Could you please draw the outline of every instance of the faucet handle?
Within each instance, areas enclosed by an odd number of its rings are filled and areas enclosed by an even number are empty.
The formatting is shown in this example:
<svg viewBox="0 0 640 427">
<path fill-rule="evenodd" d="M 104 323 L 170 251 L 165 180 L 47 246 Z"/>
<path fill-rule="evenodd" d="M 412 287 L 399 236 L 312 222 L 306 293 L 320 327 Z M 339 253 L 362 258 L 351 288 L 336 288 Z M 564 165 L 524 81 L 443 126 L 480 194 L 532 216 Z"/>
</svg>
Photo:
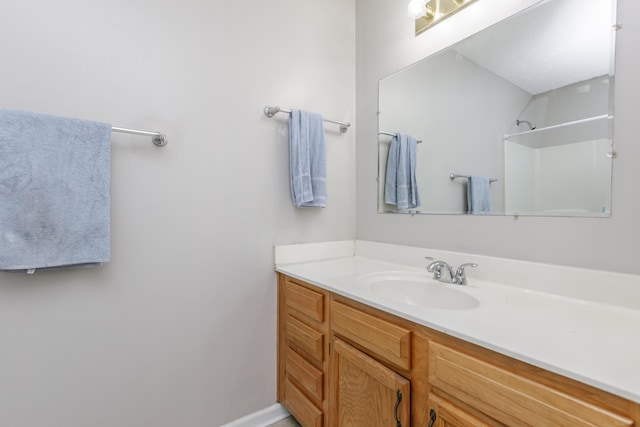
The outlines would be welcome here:
<svg viewBox="0 0 640 427">
<path fill-rule="evenodd" d="M 428 256 L 423 257 L 427 260 L 431 261 L 426 267 L 428 272 L 433 272 L 436 267 L 438 267 L 438 261 L 436 258 L 429 256 Z"/>
<path fill-rule="evenodd" d="M 454 283 L 461 285 L 467 285 L 467 280 L 465 270 L 466 267 L 474 267 L 474 268 L 478 266 L 478 264 L 474 263 L 464 263 L 458 267 L 455 274 Z"/>
<path fill-rule="evenodd" d="M 439 280 L 441 279 L 442 275 L 442 262 L 437 260 L 436 258 L 428 256 L 425 256 L 425 260 L 426 259 L 431 261 L 426 268 L 427 268 L 427 271 L 434 274 L 434 279 Z"/>
</svg>

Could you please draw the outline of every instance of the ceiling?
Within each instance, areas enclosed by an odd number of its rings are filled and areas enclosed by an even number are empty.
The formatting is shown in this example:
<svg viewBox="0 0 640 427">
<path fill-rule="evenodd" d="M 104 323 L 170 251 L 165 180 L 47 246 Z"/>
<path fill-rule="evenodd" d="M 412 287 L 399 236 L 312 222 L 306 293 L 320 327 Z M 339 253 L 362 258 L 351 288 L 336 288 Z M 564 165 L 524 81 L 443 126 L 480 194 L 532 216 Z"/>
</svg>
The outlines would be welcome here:
<svg viewBox="0 0 640 427">
<path fill-rule="evenodd" d="M 458 52 L 477 64 L 498 75 L 534 95 L 600 76 L 612 73 L 612 50 L 614 45 L 613 14 L 616 0 L 546 0 L 463 41 L 453 48 Z"/>
</svg>

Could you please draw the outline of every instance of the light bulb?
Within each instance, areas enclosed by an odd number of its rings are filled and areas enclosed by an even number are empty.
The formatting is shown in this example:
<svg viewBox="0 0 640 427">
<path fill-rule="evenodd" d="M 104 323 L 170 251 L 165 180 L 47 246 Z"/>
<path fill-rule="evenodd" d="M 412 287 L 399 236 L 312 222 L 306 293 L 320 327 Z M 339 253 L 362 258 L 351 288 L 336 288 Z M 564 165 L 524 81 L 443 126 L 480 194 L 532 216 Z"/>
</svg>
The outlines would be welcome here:
<svg viewBox="0 0 640 427">
<path fill-rule="evenodd" d="M 427 11 L 426 4 L 430 0 L 410 0 L 408 7 L 408 12 L 410 17 L 414 20 L 426 15 Z"/>
</svg>

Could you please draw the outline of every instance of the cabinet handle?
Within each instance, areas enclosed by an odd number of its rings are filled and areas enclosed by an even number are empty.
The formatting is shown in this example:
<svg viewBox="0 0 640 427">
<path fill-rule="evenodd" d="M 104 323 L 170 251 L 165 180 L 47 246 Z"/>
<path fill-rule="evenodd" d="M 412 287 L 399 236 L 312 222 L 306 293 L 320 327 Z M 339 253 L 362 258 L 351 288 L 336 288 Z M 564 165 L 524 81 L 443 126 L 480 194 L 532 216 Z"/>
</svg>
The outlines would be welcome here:
<svg viewBox="0 0 640 427">
<path fill-rule="evenodd" d="M 429 416 L 430 416 L 428 427 L 433 427 L 435 422 L 437 418 L 437 414 L 434 408 L 430 408 Z"/>
<path fill-rule="evenodd" d="M 395 405 L 394 410 L 396 421 L 396 427 L 402 427 L 401 421 L 400 420 L 398 416 L 398 408 L 402 399 L 402 394 L 400 390 L 397 390 L 397 399 Z"/>
</svg>

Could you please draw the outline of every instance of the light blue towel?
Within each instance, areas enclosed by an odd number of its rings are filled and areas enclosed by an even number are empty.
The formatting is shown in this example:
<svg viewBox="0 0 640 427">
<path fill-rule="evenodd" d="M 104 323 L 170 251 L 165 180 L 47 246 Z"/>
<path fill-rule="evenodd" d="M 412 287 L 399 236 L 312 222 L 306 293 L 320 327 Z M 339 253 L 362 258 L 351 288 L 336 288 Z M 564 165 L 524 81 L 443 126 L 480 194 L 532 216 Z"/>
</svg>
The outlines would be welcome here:
<svg viewBox="0 0 640 427">
<path fill-rule="evenodd" d="M 24 270 L 106 262 L 110 256 L 109 186 L 110 180 L 110 143 L 111 125 L 107 124 L 5 109 L 0 109 L 0 270 Z"/>
<path fill-rule="evenodd" d="M 386 170 L 385 187 L 385 203 L 397 206 L 399 210 L 414 208 L 420 206 L 420 200 L 416 178 L 416 152 L 417 142 L 416 138 L 405 134 L 397 133 L 393 138 L 390 144 Z"/>
<path fill-rule="evenodd" d="M 468 214 L 486 214 L 491 212 L 490 204 L 490 183 L 489 178 L 478 176 L 470 176 L 468 181 L 467 192 Z"/>
<path fill-rule="evenodd" d="M 326 154 L 323 121 L 322 116 L 300 110 L 292 109 L 289 120 L 289 149 L 290 171 L 290 186 L 293 204 L 297 207 L 326 207 L 327 194 L 326 189 Z"/>
</svg>

